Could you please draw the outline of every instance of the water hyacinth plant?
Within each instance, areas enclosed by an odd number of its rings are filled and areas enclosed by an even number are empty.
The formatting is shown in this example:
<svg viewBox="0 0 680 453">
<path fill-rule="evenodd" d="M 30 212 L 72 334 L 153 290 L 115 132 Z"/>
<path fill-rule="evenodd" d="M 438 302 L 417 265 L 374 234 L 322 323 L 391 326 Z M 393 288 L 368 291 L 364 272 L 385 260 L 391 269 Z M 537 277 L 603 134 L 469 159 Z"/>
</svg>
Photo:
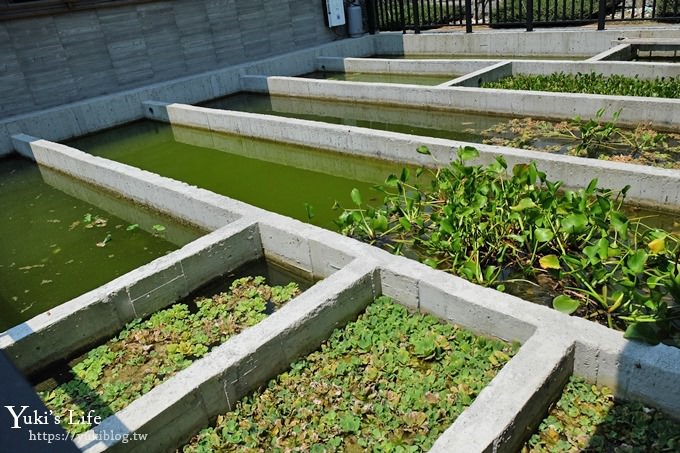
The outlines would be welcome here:
<svg viewBox="0 0 680 453">
<path fill-rule="evenodd" d="M 545 75 L 527 75 L 519 74 L 504 78 L 497 81 L 483 83 L 482 87 L 487 88 L 576 93 L 584 93 L 608 95 L 676 98 L 680 97 L 680 77 L 663 77 L 652 80 L 644 80 L 637 77 L 629 77 L 614 74 L 607 76 L 593 72 L 572 74 L 559 72 Z"/>
<path fill-rule="evenodd" d="M 245 277 L 233 281 L 229 291 L 209 298 L 200 298 L 195 301 L 196 309 L 191 309 L 187 304 L 179 303 L 155 313 L 147 320 L 137 319 L 129 323 L 119 335 L 106 343 L 92 350 L 69 371 L 73 378 L 51 389 L 39 392 L 46 405 L 58 416 L 68 433 L 77 434 L 91 428 L 89 423 L 73 423 L 73 420 L 88 420 L 87 415 L 93 414 L 101 420 L 124 408 L 132 402 L 209 352 L 212 348 L 221 344 L 234 335 L 266 318 L 268 313 L 280 306 L 299 293 L 298 287 L 294 282 L 284 286 L 267 286 L 263 277 Z"/>
<path fill-rule="evenodd" d="M 680 341 L 679 317 L 680 287 L 680 240 L 677 235 L 630 220 L 621 209 L 628 187 L 619 192 L 598 188 L 596 179 L 581 191 L 562 190 L 562 181 L 552 182 L 533 163 L 517 165 L 509 171 L 502 156 L 488 166 L 467 165 L 466 162 L 480 155 L 474 147 L 458 149 L 458 158 L 448 165 L 432 170 L 418 169 L 414 183 L 407 168 L 398 175 L 390 175 L 378 189 L 385 195 L 380 206 L 366 206 L 359 191 L 353 191 L 352 199 L 356 207 L 344 210 L 336 222 L 342 233 L 455 274 L 475 283 L 505 289 L 505 281 L 518 278 L 536 282 L 556 294 L 553 300 L 554 308 L 567 313 L 574 313 L 626 332 L 626 336 L 654 343 L 662 340 L 671 343 Z M 418 180 L 426 170 L 429 184 L 420 186 Z M 429 154 L 427 147 L 420 147 L 419 152 Z"/>
</svg>

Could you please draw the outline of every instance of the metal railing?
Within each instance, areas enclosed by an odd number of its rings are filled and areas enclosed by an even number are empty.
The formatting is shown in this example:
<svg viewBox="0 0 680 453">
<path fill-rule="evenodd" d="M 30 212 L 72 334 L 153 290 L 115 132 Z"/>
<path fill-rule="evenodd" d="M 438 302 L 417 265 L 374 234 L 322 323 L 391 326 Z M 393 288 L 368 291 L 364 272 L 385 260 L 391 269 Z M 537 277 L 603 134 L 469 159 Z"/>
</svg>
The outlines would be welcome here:
<svg viewBox="0 0 680 453">
<path fill-rule="evenodd" d="M 400 31 L 413 30 L 417 33 L 424 29 L 446 26 L 466 26 L 466 31 L 471 32 L 474 25 L 482 25 L 501 28 L 524 27 L 528 30 L 532 30 L 534 26 L 563 26 L 596 23 L 601 31 L 607 22 L 663 21 L 680 22 L 680 0 L 365 0 L 369 14 L 369 27 L 371 32 L 380 31 Z"/>
</svg>

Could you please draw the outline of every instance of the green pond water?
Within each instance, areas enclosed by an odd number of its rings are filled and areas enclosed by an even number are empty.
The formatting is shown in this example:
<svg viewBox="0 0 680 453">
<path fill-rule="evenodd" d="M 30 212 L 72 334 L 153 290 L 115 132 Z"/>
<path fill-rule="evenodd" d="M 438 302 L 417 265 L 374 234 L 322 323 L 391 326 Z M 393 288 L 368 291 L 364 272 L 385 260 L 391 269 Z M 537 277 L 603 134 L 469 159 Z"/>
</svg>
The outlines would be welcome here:
<svg viewBox="0 0 680 453">
<path fill-rule="evenodd" d="M 349 125 L 409 134 L 479 143 L 483 142 L 482 131 L 510 120 L 507 116 L 482 115 L 464 112 L 437 111 L 390 106 L 380 106 L 350 102 L 327 101 L 318 99 L 250 93 L 240 93 L 201 104 L 206 107 L 266 114 L 320 121 L 329 123 Z"/>
<path fill-rule="evenodd" d="M 344 155 L 294 146 L 147 121 L 142 121 L 70 141 L 69 145 L 90 153 L 128 164 L 201 187 L 259 207 L 305 221 L 309 221 L 307 206 L 311 206 L 313 216 L 309 222 L 330 229 L 334 228 L 333 221 L 340 213 L 332 208 L 336 200 L 344 207 L 351 206 L 350 192 L 356 187 L 369 199 L 370 188 L 377 183 L 382 183 L 387 175 L 395 171 L 397 165 L 383 161 L 361 158 L 349 159 Z"/>
<path fill-rule="evenodd" d="M 299 76 L 306 78 L 346 81 L 378 83 L 408 84 L 415 85 L 427 85 L 434 86 L 454 79 L 460 76 L 460 74 L 441 75 L 394 74 L 386 73 L 339 72 L 318 71 Z"/>
<path fill-rule="evenodd" d="M 94 189 L 89 185 L 17 157 L 0 159 L 0 270 L 0 332 L 16 325 L 101 285 L 181 246 L 200 236 L 200 231 L 108 193 Z M 153 225 L 162 225 L 165 229 L 161 232 L 154 232 Z M 134 224 L 140 225 L 128 232 L 127 227 Z"/>
<path fill-rule="evenodd" d="M 143 121 L 71 141 L 70 145 L 93 154 L 129 164 L 211 190 L 251 204 L 329 229 L 336 229 L 333 221 L 342 211 L 331 209 L 337 200 L 343 207 L 353 207 L 349 193 L 358 187 L 364 200 L 376 204 L 382 201 L 382 195 L 371 187 L 383 182 L 389 174 L 399 172 L 404 165 L 294 146 L 147 121 Z M 508 285 L 509 292 L 542 303 L 550 304 L 552 296 L 534 285 Z M 661 218 L 656 226 L 666 228 L 678 219 L 672 215 Z M 650 211 L 635 211 L 636 216 L 646 217 L 646 223 L 651 223 L 649 216 L 658 214 Z M 314 216 L 308 220 L 306 205 L 313 206 Z M 243 103 L 245 98 L 238 96 Z"/>
</svg>

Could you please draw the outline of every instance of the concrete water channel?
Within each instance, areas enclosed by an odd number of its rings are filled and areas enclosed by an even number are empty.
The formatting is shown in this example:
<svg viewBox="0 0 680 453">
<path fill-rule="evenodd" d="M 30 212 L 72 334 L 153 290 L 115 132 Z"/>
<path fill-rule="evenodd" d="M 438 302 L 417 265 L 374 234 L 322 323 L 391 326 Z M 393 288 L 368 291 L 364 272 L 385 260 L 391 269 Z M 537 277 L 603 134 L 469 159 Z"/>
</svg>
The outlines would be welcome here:
<svg viewBox="0 0 680 453">
<path fill-rule="evenodd" d="M 424 104 L 434 109 L 532 115 L 558 119 L 593 115 L 599 107 L 622 108 L 623 123 L 645 121 L 676 131 L 679 101 L 537 93 L 516 93 L 465 86 L 423 87 L 289 77 L 323 69 L 351 71 L 354 64 L 366 69 L 370 59 L 343 59 L 389 53 L 443 53 L 464 48 L 470 54 L 484 53 L 490 43 L 499 56 L 519 45 L 527 54 L 583 54 L 608 50 L 623 31 L 568 34 L 548 33 L 477 34 L 473 36 L 384 34 L 347 40 L 288 55 L 44 112 L 33 118 L 19 118 L 4 122 L 2 144 L 44 165 L 211 231 L 177 250 L 13 328 L 0 335 L 0 345 L 21 372 L 31 374 L 111 337 L 132 319 L 148 315 L 184 297 L 198 287 L 253 260 L 264 257 L 307 274 L 320 281 L 264 321 L 233 338 L 76 439 L 75 444 L 84 451 L 172 450 L 240 399 L 290 365 L 293 360 L 313 350 L 337 326 L 355 317 L 375 296 L 386 295 L 415 310 L 426 312 L 484 335 L 522 343 L 520 350 L 435 443 L 431 451 L 515 451 L 539 422 L 571 374 L 614 388 L 617 396 L 652 405 L 675 417 L 680 417 L 680 393 L 676 385 L 680 370 L 680 350 L 661 344 L 655 346 L 624 340 L 621 333 L 463 280 L 334 233 L 144 169 L 92 155 L 56 142 L 145 116 L 171 124 L 171 130 L 158 125 L 160 151 L 169 137 L 194 136 L 192 153 L 218 148 L 215 137 L 199 129 L 360 156 L 413 165 L 433 165 L 431 158 L 413 151 L 421 144 L 427 145 L 439 161 L 448 161 L 461 141 L 311 121 L 190 106 L 243 90 L 394 105 L 410 109 Z M 504 154 L 510 165 L 532 159 L 554 179 L 563 179 L 572 187 L 583 187 L 595 176 L 603 186 L 632 185 L 629 196 L 639 202 L 671 209 L 680 208 L 680 173 L 675 171 L 480 145 L 480 163 Z M 395 60 L 388 69 L 379 66 L 373 72 L 442 72 L 457 64 L 472 82 L 532 66 L 531 62 L 472 63 Z M 549 61 L 532 64 L 536 72 L 546 65 L 567 71 L 585 67 L 606 71 L 654 71 L 654 65 L 619 63 L 609 66 Z M 121 441 L 136 433 L 150 433 L 155 443 Z M 630 32 L 631 37 L 647 36 L 647 30 Z M 547 43 L 559 35 L 560 46 Z M 164 160 L 161 152 L 147 158 Z"/>
</svg>

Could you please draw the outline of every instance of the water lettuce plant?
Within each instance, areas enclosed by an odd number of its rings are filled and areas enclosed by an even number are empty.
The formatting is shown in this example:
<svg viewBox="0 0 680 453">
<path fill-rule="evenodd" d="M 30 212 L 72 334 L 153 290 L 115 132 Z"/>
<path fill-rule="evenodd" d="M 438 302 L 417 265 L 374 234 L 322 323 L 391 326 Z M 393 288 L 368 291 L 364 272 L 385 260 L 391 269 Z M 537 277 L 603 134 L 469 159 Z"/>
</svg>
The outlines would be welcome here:
<svg viewBox="0 0 680 453">
<path fill-rule="evenodd" d="M 621 210 L 627 187 L 619 192 L 598 188 L 596 179 L 581 191 L 562 190 L 562 182 L 549 180 L 533 163 L 517 165 L 508 172 L 507 165 L 500 155 L 490 166 L 467 165 L 466 161 L 480 156 L 476 148 L 466 147 L 458 150 L 458 158 L 448 165 L 431 170 L 419 169 L 413 182 L 410 170 L 404 169 L 399 176 L 391 174 L 378 189 L 385 195 L 380 206 L 366 206 L 359 191 L 354 190 L 351 195 L 356 207 L 344 210 L 336 222 L 342 233 L 455 274 L 474 282 L 504 290 L 506 282 L 519 279 L 537 282 L 548 291 L 554 293 L 553 306 L 560 311 L 578 314 L 617 329 L 626 330 L 626 336 L 654 343 L 663 340 L 671 343 L 680 340 L 679 318 L 680 286 L 680 238 L 676 235 L 629 219 Z M 428 174 L 428 186 L 418 185 L 418 178 L 425 170 Z M 427 147 L 419 147 L 418 152 L 429 154 Z"/>
<path fill-rule="evenodd" d="M 166 309 L 158 311 L 145 320 L 137 319 L 131 322 L 114 338 L 89 352 L 84 359 L 71 368 L 72 378 L 53 389 L 39 392 L 46 405 L 57 415 L 68 432 L 77 434 L 90 428 L 90 423 L 72 421 L 87 420 L 87 415 L 92 414 L 103 419 L 122 409 L 135 400 L 206 354 L 213 348 L 248 327 L 257 324 L 270 312 L 295 296 L 300 291 L 294 282 L 284 286 L 267 286 L 263 277 L 246 277 L 234 280 L 229 291 L 209 298 L 200 298 L 195 301 L 195 309 L 184 303 L 177 303 Z"/>
<path fill-rule="evenodd" d="M 580 378 L 572 377 L 566 386 L 561 397 L 551 409 L 548 415 L 541 423 L 537 432 L 530 438 L 522 449 L 522 453 L 537 452 L 613 451 L 645 451 L 668 452 L 680 450 L 680 424 L 654 408 L 645 407 L 641 403 L 616 401 L 610 389 L 589 384 Z"/>
<path fill-rule="evenodd" d="M 238 451 L 306 451 L 313 452 L 358 451 L 413 452 L 428 450 L 437 438 L 474 399 L 516 351 L 518 346 L 478 336 L 429 315 L 411 314 L 402 306 L 384 296 L 374 301 L 358 319 L 341 329 L 336 329 L 317 351 L 291 365 L 290 369 L 269 382 L 262 390 L 242 399 L 232 412 L 219 416 L 214 426 L 202 430 L 183 448 L 183 452 Z"/>
<path fill-rule="evenodd" d="M 641 80 L 638 76 L 632 77 L 617 75 L 606 76 L 593 72 L 572 74 L 559 72 L 545 75 L 527 75 L 519 74 L 504 78 L 497 81 L 483 83 L 481 87 L 488 88 L 539 91 L 579 93 L 610 95 L 676 98 L 680 97 L 680 77 L 662 77 L 651 80 Z"/>
<path fill-rule="evenodd" d="M 672 133 L 661 133 L 648 126 L 640 124 L 633 130 L 618 127 L 617 122 L 620 111 L 614 112 L 610 119 L 604 119 L 605 109 L 599 109 L 594 118 L 585 120 L 577 116 L 570 120 L 556 123 L 528 118 L 517 118 L 497 125 L 482 132 L 484 143 L 518 148 L 561 153 L 579 156 L 671 168 L 680 169 L 680 135 Z"/>
</svg>

